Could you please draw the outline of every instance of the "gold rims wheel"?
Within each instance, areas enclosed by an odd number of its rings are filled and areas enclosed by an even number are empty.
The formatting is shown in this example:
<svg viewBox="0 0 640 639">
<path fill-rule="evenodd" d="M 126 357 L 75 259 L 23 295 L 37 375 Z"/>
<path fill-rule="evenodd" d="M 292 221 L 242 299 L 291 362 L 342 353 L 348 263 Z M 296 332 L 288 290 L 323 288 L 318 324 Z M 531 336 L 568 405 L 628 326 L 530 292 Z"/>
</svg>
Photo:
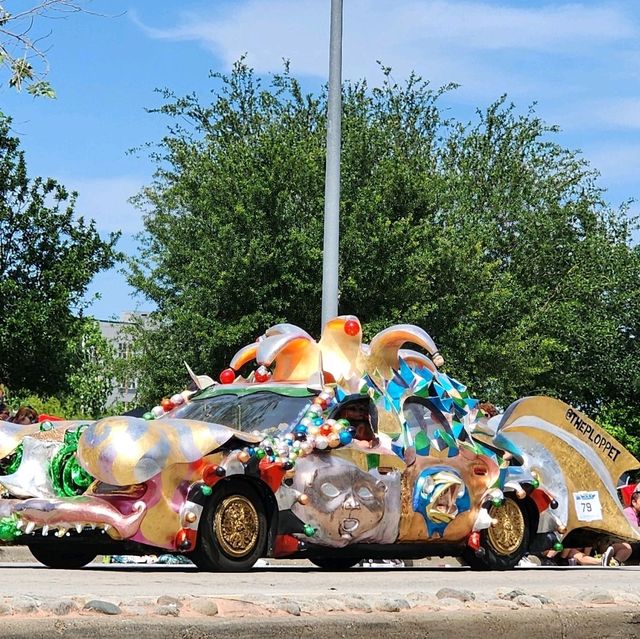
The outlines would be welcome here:
<svg viewBox="0 0 640 639">
<path fill-rule="evenodd" d="M 257 511 L 250 499 L 241 495 L 234 495 L 224 499 L 216 509 L 214 521 L 214 530 L 217 541 L 221 549 L 226 555 L 237 558 L 243 557 L 251 553 L 254 549 L 258 539 L 259 529 L 259 520 Z"/>
<path fill-rule="evenodd" d="M 525 522 L 523 514 L 518 505 L 512 499 L 506 499 L 501 507 L 492 506 L 490 513 L 491 517 L 497 520 L 496 524 L 488 529 L 487 534 L 489 543 L 499 555 L 509 555 L 513 553 L 520 547 L 525 535 Z"/>
</svg>

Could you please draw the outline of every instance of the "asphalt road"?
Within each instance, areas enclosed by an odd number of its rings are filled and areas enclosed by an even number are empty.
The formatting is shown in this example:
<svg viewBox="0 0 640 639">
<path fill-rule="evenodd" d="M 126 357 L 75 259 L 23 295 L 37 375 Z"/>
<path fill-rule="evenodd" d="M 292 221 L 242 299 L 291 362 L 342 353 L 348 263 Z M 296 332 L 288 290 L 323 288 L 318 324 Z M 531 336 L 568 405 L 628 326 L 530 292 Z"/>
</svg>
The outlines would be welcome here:
<svg viewBox="0 0 640 639">
<path fill-rule="evenodd" d="M 163 595 L 179 597 L 183 595 L 233 597 L 250 600 L 253 595 L 292 596 L 388 595 L 398 597 L 415 592 L 436 592 L 442 587 L 464 588 L 479 594 L 494 595 L 499 588 L 519 589 L 545 595 L 555 600 L 570 598 L 588 587 L 640 593 L 640 567 L 608 568 L 546 568 L 519 568 L 503 572 L 475 572 L 462 567 L 356 568 L 342 572 L 331 572 L 304 565 L 293 566 L 281 565 L 255 568 L 246 573 L 206 573 L 189 566 L 93 564 L 77 571 L 48 569 L 32 563 L 2 563 L 0 567 L 0 581 L 4 586 L 2 594 L 15 596 L 28 595 L 39 597 L 63 597 L 92 595 L 98 597 L 122 599 L 141 596 L 157 597 Z"/>
</svg>

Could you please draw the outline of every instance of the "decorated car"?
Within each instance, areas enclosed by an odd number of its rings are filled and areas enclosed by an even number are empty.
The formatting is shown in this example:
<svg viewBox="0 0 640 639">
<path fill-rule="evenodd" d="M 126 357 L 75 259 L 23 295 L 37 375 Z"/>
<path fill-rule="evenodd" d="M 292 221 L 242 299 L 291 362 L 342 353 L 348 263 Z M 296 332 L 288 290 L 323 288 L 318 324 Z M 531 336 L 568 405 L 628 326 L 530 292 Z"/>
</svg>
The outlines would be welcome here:
<svg viewBox="0 0 640 639">
<path fill-rule="evenodd" d="M 418 326 L 396 325 L 382 331 L 364 345 L 361 324 L 355 316 L 340 316 L 327 323 L 319 341 L 294 325 L 278 324 L 238 352 L 215 384 L 210 377 L 191 375 L 198 390 L 178 392 L 142 417 L 109 417 L 94 422 L 66 421 L 24 425 L 0 423 L 0 539 L 6 544 L 25 544 L 44 565 L 63 568 L 82 567 L 99 554 L 181 553 L 203 569 L 221 571 L 247 570 L 261 557 L 307 558 L 322 568 L 349 568 L 364 558 L 419 558 L 432 555 L 462 556 L 473 568 L 511 568 L 528 552 L 592 543 L 600 537 L 635 540 L 640 537 L 625 519 L 616 489 L 619 478 L 640 465 L 617 441 L 581 412 L 551 397 L 528 397 L 515 402 L 502 415 L 487 414 L 465 386 L 442 371 L 444 360 L 430 336 Z"/>
</svg>

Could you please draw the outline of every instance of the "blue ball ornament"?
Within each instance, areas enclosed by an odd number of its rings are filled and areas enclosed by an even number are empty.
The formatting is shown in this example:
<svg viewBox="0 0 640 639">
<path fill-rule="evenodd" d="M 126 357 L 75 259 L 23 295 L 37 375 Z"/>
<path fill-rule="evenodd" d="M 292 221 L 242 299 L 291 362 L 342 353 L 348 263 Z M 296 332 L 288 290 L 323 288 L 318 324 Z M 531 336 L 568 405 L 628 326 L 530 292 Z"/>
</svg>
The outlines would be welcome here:
<svg viewBox="0 0 640 639">
<path fill-rule="evenodd" d="M 348 431 L 341 431 L 339 435 L 340 442 L 342 445 L 346 445 L 352 442 L 353 437 L 352 436 Z"/>
</svg>

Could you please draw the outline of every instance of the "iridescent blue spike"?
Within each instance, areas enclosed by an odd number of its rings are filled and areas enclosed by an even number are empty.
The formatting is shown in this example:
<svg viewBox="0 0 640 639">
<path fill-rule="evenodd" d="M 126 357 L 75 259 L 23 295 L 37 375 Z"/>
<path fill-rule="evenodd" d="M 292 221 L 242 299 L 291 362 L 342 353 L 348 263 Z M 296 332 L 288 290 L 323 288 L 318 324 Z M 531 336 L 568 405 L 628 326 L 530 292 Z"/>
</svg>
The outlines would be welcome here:
<svg viewBox="0 0 640 639">
<path fill-rule="evenodd" d="M 454 388 L 461 394 L 466 392 L 467 391 L 467 387 L 454 378 L 449 377 L 449 380 Z"/>
<path fill-rule="evenodd" d="M 407 385 L 408 387 L 412 387 L 416 378 L 414 372 L 409 366 L 403 358 L 399 358 L 399 374 L 402 379 Z"/>
<path fill-rule="evenodd" d="M 479 400 L 471 398 L 466 398 L 465 400 L 467 406 L 469 410 L 473 410 L 474 409 L 478 406 L 479 402 Z"/>
<path fill-rule="evenodd" d="M 338 386 L 335 390 L 335 395 L 337 402 L 340 402 L 344 400 L 347 396 L 347 395 L 343 390 L 342 388 Z"/>
<path fill-rule="evenodd" d="M 460 405 L 458 401 L 454 399 L 454 401 L 453 408 L 455 416 L 459 419 L 463 419 L 466 414 L 467 416 L 467 411 L 464 407 Z"/>
<path fill-rule="evenodd" d="M 432 385 L 438 396 L 441 397 L 446 394 L 445 390 L 438 382 L 434 381 Z"/>
<path fill-rule="evenodd" d="M 391 448 L 392 452 L 393 452 L 402 459 L 404 459 L 404 451 L 405 449 L 401 442 L 395 441 L 391 442 Z"/>
<path fill-rule="evenodd" d="M 434 379 L 434 374 L 427 368 L 426 367 L 422 367 L 415 370 L 415 373 L 420 377 L 424 379 L 428 382 L 429 382 Z"/>
<path fill-rule="evenodd" d="M 458 421 L 454 421 L 451 427 L 453 434 L 456 439 L 460 439 L 461 436 L 464 430 L 464 425 Z"/>
<path fill-rule="evenodd" d="M 386 389 L 389 396 L 393 399 L 399 399 L 406 392 L 407 388 L 403 383 L 401 384 L 397 383 L 396 377 L 388 382 Z"/>
<path fill-rule="evenodd" d="M 395 382 L 397 384 L 406 388 L 410 388 L 410 383 L 408 383 L 404 380 L 402 376 L 398 370 L 393 369 L 393 377 L 391 381 Z"/>
<path fill-rule="evenodd" d="M 453 400 L 449 398 L 432 397 L 430 400 L 433 404 L 435 408 L 439 410 L 440 412 L 447 413 L 451 411 L 453 404 Z"/>
<path fill-rule="evenodd" d="M 451 391 L 454 388 L 450 380 L 447 375 L 443 373 L 439 373 L 438 377 L 438 381 L 443 388 L 447 391 Z"/>
</svg>

